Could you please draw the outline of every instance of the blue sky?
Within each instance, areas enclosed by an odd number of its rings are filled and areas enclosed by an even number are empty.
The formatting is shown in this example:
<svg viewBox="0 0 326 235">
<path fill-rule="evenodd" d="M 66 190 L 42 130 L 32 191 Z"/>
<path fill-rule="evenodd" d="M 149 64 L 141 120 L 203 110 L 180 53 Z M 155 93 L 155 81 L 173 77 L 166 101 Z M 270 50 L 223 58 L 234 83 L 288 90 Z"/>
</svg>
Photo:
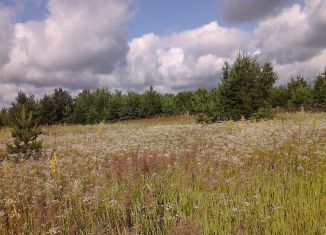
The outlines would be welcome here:
<svg viewBox="0 0 326 235">
<path fill-rule="evenodd" d="M 135 12 L 134 18 L 129 25 L 130 33 L 131 37 L 138 36 L 149 32 L 153 32 L 159 35 L 164 35 L 183 30 L 195 28 L 207 23 L 218 20 L 218 13 L 221 3 L 214 0 L 200 0 L 195 1 L 183 0 L 163 0 L 158 1 L 148 0 L 138 0 L 134 8 Z"/>
<path fill-rule="evenodd" d="M 0 5 L 6 6 L 11 8 L 15 10 L 14 18 L 16 22 L 25 22 L 29 20 L 41 20 L 45 18 L 48 12 L 47 7 L 47 1 L 41 0 L 33 0 L 35 1 L 29 0 L 21 0 L 23 1 L 15 0 L 0 0 Z"/>
<path fill-rule="evenodd" d="M 130 37 L 137 37 L 149 32 L 153 32 L 159 35 L 164 35 L 169 34 L 187 29 L 191 29 L 196 28 L 216 20 L 221 25 L 230 25 L 225 23 L 222 18 L 221 14 L 224 4 L 224 0 L 146 0 L 137 0 L 135 6 L 135 18 L 129 23 Z M 231 26 L 251 30 L 254 26 L 254 24 L 246 23 L 248 24 L 241 24 L 232 25 Z"/>
<path fill-rule="evenodd" d="M 219 25 L 240 28 L 247 30 L 254 29 L 255 23 L 228 24 L 224 21 L 220 13 L 222 12 L 224 4 L 224 0 L 177 0 L 135 0 L 131 8 L 133 17 L 128 24 L 129 35 L 129 39 L 141 36 L 147 33 L 154 33 L 161 36 L 184 30 L 196 28 L 213 21 L 218 21 Z M 25 3 L 22 3 L 17 0 L 0 0 L 2 5 L 16 8 L 16 13 L 14 18 L 16 22 L 25 22 L 29 20 L 42 20 L 47 17 L 48 13 L 47 5 L 47 1 L 43 0 L 25 0 Z"/>
</svg>

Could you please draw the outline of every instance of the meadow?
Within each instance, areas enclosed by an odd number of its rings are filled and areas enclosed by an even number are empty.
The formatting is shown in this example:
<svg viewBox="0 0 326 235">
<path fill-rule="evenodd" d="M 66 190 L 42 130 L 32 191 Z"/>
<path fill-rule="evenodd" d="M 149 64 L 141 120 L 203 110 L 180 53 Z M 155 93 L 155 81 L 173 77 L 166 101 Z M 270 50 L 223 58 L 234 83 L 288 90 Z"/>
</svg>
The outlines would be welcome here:
<svg viewBox="0 0 326 235">
<path fill-rule="evenodd" d="M 196 234 L 326 234 L 326 113 L 310 113 L 302 111 L 297 113 L 282 113 L 277 115 L 274 120 L 257 122 L 243 120 L 238 122 L 225 122 L 208 125 L 196 125 L 194 117 L 163 118 L 107 124 L 102 123 L 95 125 L 62 125 L 43 127 L 43 157 L 38 160 L 23 161 L 17 164 L 5 158 L 0 165 L 0 234 Z M 9 129 L 0 129 L 0 154 L 5 155 L 5 143 L 12 141 Z"/>
</svg>

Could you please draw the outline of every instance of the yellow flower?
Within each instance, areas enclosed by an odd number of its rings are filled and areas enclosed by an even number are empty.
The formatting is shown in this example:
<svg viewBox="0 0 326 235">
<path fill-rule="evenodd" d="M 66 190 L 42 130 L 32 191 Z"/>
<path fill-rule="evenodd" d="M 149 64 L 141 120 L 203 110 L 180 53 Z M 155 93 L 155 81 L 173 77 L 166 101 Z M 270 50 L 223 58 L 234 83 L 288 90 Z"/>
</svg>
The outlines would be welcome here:
<svg viewBox="0 0 326 235">
<path fill-rule="evenodd" d="M 52 160 L 51 158 L 50 163 L 50 167 L 52 176 L 56 176 L 58 172 L 58 164 L 59 162 L 58 157 L 55 151 L 53 154 Z"/>
<path fill-rule="evenodd" d="M 316 113 L 313 118 L 313 133 L 315 133 L 316 129 L 317 115 Z"/>
<path fill-rule="evenodd" d="M 105 121 L 104 120 L 102 121 L 98 124 L 97 131 L 96 131 L 99 136 L 104 130 L 105 128 Z"/>
<path fill-rule="evenodd" d="M 14 205 L 10 214 L 9 215 L 9 221 L 12 226 L 16 224 L 20 219 L 21 218 L 21 214 L 18 211 L 16 207 L 16 205 Z"/>
<path fill-rule="evenodd" d="M 304 106 L 301 106 L 300 108 L 300 112 L 302 113 L 306 113 L 305 112 Z"/>
<path fill-rule="evenodd" d="M 242 133 L 245 127 L 245 122 L 244 124 L 245 120 L 244 116 L 242 116 L 240 121 L 239 124 L 239 128 L 241 133 Z"/>
<path fill-rule="evenodd" d="M 4 162 L 2 165 L 3 172 L 6 174 L 7 173 L 11 170 L 12 166 L 12 163 L 8 162 Z"/>
<path fill-rule="evenodd" d="M 227 122 L 227 127 L 225 128 L 229 131 L 231 131 L 233 127 L 233 122 L 234 121 L 230 120 Z"/>
</svg>

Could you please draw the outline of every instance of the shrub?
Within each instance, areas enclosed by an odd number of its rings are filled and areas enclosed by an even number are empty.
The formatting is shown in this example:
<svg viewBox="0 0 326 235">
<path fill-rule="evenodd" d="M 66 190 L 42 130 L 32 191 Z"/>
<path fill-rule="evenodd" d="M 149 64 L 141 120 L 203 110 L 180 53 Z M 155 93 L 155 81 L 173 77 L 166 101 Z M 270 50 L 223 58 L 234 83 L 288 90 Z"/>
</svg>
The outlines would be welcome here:
<svg viewBox="0 0 326 235">
<path fill-rule="evenodd" d="M 202 113 L 200 114 L 199 114 L 196 120 L 197 123 L 200 124 L 211 124 L 215 122 L 214 117 L 210 115 Z"/>
<path fill-rule="evenodd" d="M 33 115 L 32 111 L 27 111 L 25 105 L 21 105 L 21 112 L 19 117 L 15 117 L 13 120 L 11 132 L 14 139 L 14 144 L 7 144 L 7 149 L 10 154 L 15 154 L 20 158 L 16 160 L 23 159 L 28 159 L 32 157 L 38 157 L 41 149 L 42 145 L 41 141 L 37 141 L 38 136 L 42 133 L 39 127 L 36 123 L 33 123 Z"/>
<path fill-rule="evenodd" d="M 251 119 L 257 121 L 264 120 L 268 120 L 273 118 L 273 112 L 271 108 L 265 107 L 261 107 L 263 108 L 259 108 L 253 115 L 252 113 Z"/>
</svg>

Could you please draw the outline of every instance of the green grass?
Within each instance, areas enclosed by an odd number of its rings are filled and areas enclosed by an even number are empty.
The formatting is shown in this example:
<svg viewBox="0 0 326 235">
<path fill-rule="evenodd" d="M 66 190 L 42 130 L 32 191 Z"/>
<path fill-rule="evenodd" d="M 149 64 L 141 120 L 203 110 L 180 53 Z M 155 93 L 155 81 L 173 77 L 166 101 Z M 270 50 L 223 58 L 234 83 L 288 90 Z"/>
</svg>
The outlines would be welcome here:
<svg viewBox="0 0 326 235">
<path fill-rule="evenodd" d="M 117 124 L 105 126 L 108 136 L 104 133 L 100 138 L 86 141 L 89 145 L 85 149 L 93 152 L 85 152 L 79 148 L 74 148 L 73 143 L 83 139 L 83 134 L 92 136 L 89 132 L 96 132 L 96 127 L 67 127 L 75 130 L 74 134 L 63 133 L 66 127 L 54 127 L 58 134 L 44 137 L 46 149 L 52 151 L 58 141 L 67 141 L 72 145 L 58 150 L 59 162 L 57 175 L 50 172 L 51 153 L 44 155 L 46 159 L 15 164 L 5 160 L 0 167 L 0 234 L 326 234 L 326 121 L 324 113 L 319 115 L 314 127 L 314 114 L 308 114 L 298 121 L 294 114 L 286 120 L 257 123 L 247 123 L 221 124 L 205 127 L 189 124 L 166 124 L 162 127 L 151 125 L 145 128 L 142 124 Z M 110 145 L 114 138 L 121 140 L 121 133 L 127 147 L 148 139 L 148 146 L 154 146 L 147 152 L 142 150 L 143 145 L 134 150 L 117 152 L 110 149 L 103 152 L 94 152 L 92 145 L 98 146 L 99 142 Z M 171 150 L 170 142 L 158 138 L 166 131 L 173 133 L 166 139 L 172 139 L 175 149 Z M 234 141 L 226 148 L 217 144 L 223 140 L 227 143 Z M 266 135 L 266 143 L 258 137 L 260 132 Z M 215 152 L 204 152 L 208 148 L 213 148 Z M 138 138 L 134 139 L 131 134 L 136 132 Z M 169 156 L 165 156 L 164 152 L 169 152 Z"/>
</svg>

